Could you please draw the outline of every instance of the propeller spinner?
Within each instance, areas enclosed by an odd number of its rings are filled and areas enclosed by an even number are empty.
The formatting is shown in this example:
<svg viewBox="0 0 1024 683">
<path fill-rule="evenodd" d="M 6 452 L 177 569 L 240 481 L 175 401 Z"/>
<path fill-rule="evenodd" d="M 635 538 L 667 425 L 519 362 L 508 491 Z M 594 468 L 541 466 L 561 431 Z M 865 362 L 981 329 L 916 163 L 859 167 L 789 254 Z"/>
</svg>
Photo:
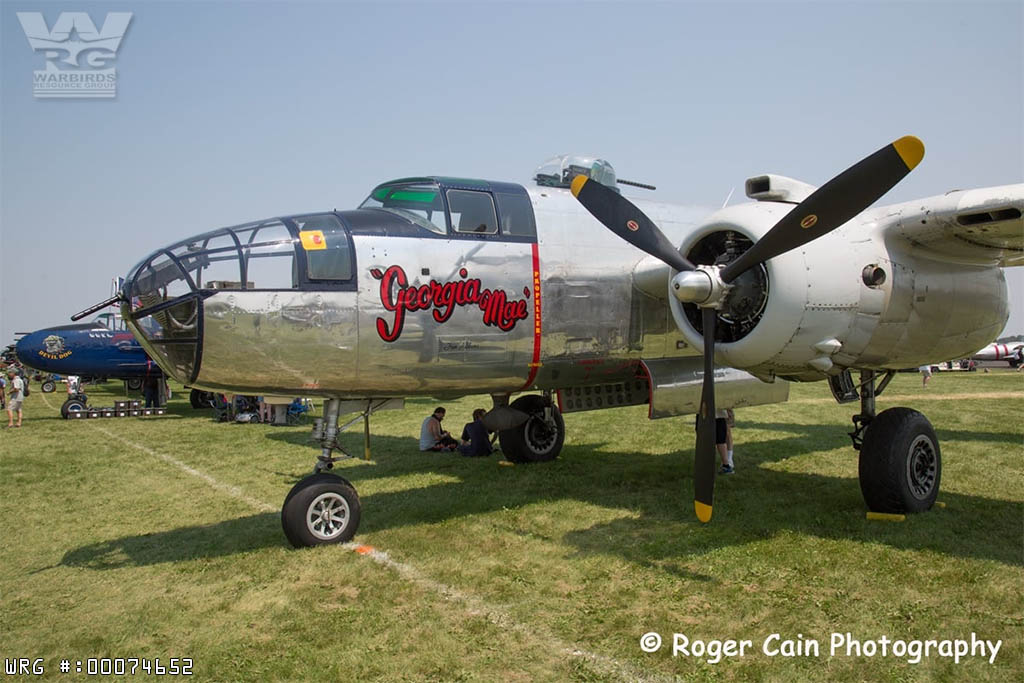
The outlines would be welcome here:
<svg viewBox="0 0 1024 683">
<path fill-rule="evenodd" d="M 729 264 L 696 266 L 683 257 L 653 222 L 628 200 L 609 188 L 582 175 L 575 176 L 570 189 L 580 203 L 605 226 L 634 246 L 659 259 L 677 271 L 672 280 L 673 293 L 680 301 L 698 305 L 702 310 L 704 353 L 704 373 L 695 452 L 695 511 L 701 522 L 711 521 L 715 472 L 715 399 L 713 365 L 717 313 L 733 282 L 748 270 L 774 257 L 800 247 L 836 229 L 876 201 L 919 164 L 924 154 L 924 144 L 915 136 L 904 136 L 860 161 L 827 182 L 789 212 L 749 249 Z"/>
</svg>

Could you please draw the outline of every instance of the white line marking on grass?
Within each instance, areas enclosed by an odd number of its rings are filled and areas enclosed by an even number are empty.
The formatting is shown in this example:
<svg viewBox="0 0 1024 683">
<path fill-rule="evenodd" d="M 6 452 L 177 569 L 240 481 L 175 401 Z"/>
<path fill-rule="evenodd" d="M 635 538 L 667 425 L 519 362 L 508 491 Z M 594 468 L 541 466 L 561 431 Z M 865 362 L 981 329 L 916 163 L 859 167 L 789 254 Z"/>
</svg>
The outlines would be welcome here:
<svg viewBox="0 0 1024 683">
<path fill-rule="evenodd" d="M 92 420 L 88 420 L 87 424 L 109 437 L 117 440 L 133 448 L 176 467 L 189 474 L 202 480 L 215 489 L 242 501 L 262 512 L 277 512 L 277 508 L 255 499 L 247 495 L 238 487 L 220 482 L 212 476 L 194 468 L 170 455 L 158 452 L 141 444 L 135 443 L 114 432 L 106 429 Z M 43 398 L 48 407 L 52 409 L 51 405 L 44 394 Z"/>
<path fill-rule="evenodd" d="M 613 658 L 597 654 L 566 643 L 552 633 L 538 626 L 528 626 L 517 621 L 507 613 L 491 606 L 479 598 L 427 577 L 410 565 L 392 559 L 388 553 L 373 547 L 349 542 L 345 547 L 390 569 L 410 582 L 439 594 L 446 600 L 463 603 L 466 613 L 472 616 L 483 616 L 492 624 L 502 629 L 515 631 L 519 635 L 551 645 L 559 654 L 582 658 L 601 669 L 602 673 L 614 675 L 624 681 L 639 681 L 656 680 Z"/>
<path fill-rule="evenodd" d="M 371 546 L 349 542 L 341 547 L 370 559 L 427 592 L 435 593 L 448 602 L 461 603 L 464 613 L 470 616 L 482 616 L 498 628 L 514 631 L 519 635 L 548 645 L 559 655 L 582 658 L 605 674 L 614 676 L 624 681 L 641 681 L 656 680 L 613 658 L 591 652 L 563 641 L 551 632 L 536 625 L 530 626 L 517 621 L 507 613 L 488 604 L 480 598 L 430 578 L 411 565 L 392 559 L 388 553 Z M 90 420 L 86 423 L 109 437 L 117 440 L 128 446 L 176 467 L 206 483 L 213 488 L 242 501 L 262 512 L 277 512 L 277 508 L 249 496 L 239 487 L 222 483 L 213 477 L 173 457 L 127 439 Z M 43 394 L 48 409 L 54 408 Z"/>
<path fill-rule="evenodd" d="M 119 435 L 104 428 L 93 422 L 88 423 L 104 434 L 134 448 L 174 466 L 189 474 L 202 480 L 215 489 L 242 501 L 262 512 L 278 512 L 277 508 L 255 499 L 245 494 L 239 487 L 223 483 L 206 473 L 196 469 L 169 455 L 155 451 L 143 445 L 132 442 Z"/>
</svg>

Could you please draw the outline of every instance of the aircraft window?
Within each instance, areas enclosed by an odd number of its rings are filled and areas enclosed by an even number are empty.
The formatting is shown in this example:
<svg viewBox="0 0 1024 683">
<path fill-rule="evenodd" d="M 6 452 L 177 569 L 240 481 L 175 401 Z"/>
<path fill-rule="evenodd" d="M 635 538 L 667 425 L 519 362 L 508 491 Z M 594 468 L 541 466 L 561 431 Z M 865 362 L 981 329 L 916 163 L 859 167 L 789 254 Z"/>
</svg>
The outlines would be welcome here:
<svg viewBox="0 0 1024 683">
<path fill-rule="evenodd" d="M 295 250 L 292 242 L 281 242 L 254 246 L 247 248 L 247 278 L 251 288 L 260 289 L 288 289 L 298 286 L 294 279 L 295 257 Z"/>
<path fill-rule="evenodd" d="M 103 327 L 111 331 L 125 331 L 126 327 L 124 322 L 118 314 L 108 312 L 97 315 L 94 321 L 95 325 Z"/>
<path fill-rule="evenodd" d="M 489 193 L 484 192 L 461 190 L 448 190 L 447 196 L 453 224 L 458 233 L 497 234 L 497 221 L 493 201 Z"/>
<path fill-rule="evenodd" d="M 352 256 L 348 236 L 343 227 L 332 214 L 294 218 L 300 233 L 300 237 L 307 261 L 307 277 L 311 280 L 349 281 L 353 278 Z"/>
<path fill-rule="evenodd" d="M 295 274 L 295 256 L 294 239 L 282 223 L 276 221 L 257 227 L 247 236 L 241 233 L 237 234 L 243 243 L 248 242 L 244 249 L 246 269 L 246 278 L 252 289 L 289 289 L 297 286 Z"/>
<path fill-rule="evenodd" d="M 525 194 L 496 193 L 495 195 L 501 220 L 502 234 L 509 235 L 536 237 L 536 226 L 534 213 L 530 197 Z"/>
<path fill-rule="evenodd" d="M 439 187 L 433 184 L 400 184 L 379 186 L 360 206 L 361 209 L 373 208 L 386 210 L 413 222 L 424 228 L 440 234 L 447 234 L 447 224 Z"/>
<path fill-rule="evenodd" d="M 208 289 L 242 289 L 242 284 L 238 246 L 232 234 L 225 232 L 211 237 L 198 244 L 187 244 L 188 251 L 203 251 L 203 258 L 195 265 L 199 266 L 191 273 L 197 287 Z M 249 282 L 246 288 L 254 286 Z"/>
<path fill-rule="evenodd" d="M 150 307 L 171 299 L 188 294 L 192 291 L 188 284 L 182 271 L 172 259 L 165 254 L 159 254 L 141 267 L 135 276 L 131 294 L 133 311 Z"/>
</svg>

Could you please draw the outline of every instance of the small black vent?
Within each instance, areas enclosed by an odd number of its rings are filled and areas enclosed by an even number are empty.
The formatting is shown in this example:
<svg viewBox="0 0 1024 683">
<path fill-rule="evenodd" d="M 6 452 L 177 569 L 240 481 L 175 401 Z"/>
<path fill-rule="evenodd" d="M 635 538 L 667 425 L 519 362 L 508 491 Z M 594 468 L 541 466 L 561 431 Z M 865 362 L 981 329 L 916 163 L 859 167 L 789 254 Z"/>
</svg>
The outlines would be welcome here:
<svg viewBox="0 0 1024 683">
<path fill-rule="evenodd" d="M 998 209 L 990 211 L 961 215 L 957 216 L 957 221 L 960 225 L 965 226 L 1019 219 L 1022 215 L 1020 210 L 1011 206 L 1010 208 Z"/>
</svg>

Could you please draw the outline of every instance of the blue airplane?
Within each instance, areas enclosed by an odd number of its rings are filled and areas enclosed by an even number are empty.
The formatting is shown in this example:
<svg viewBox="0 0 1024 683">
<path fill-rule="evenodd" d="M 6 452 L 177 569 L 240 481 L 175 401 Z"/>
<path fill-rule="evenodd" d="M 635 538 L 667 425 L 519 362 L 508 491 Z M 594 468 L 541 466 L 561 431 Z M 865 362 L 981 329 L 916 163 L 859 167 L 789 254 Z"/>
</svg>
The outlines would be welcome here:
<svg viewBox="0 0 1024 683">
<path fill-rule="evenodd" d="M 103 313 L 92 322 L 61 325 L 35 331 L 25 335 L 16 343 L 15 352 L 20 363 L 39 371 L 63 376 L 78 375 L 84 380 L 111 379 L 124 380 L 128 390 L 139 390 L 148 374 L 163 375 L 158 367 L 148 356 L 117 314 Z M 83 393 L 69 398 L 62 407 L 62 415 L 66 418 L 69 411 L 85 409 L 87 398 Z"/>
</svg>

